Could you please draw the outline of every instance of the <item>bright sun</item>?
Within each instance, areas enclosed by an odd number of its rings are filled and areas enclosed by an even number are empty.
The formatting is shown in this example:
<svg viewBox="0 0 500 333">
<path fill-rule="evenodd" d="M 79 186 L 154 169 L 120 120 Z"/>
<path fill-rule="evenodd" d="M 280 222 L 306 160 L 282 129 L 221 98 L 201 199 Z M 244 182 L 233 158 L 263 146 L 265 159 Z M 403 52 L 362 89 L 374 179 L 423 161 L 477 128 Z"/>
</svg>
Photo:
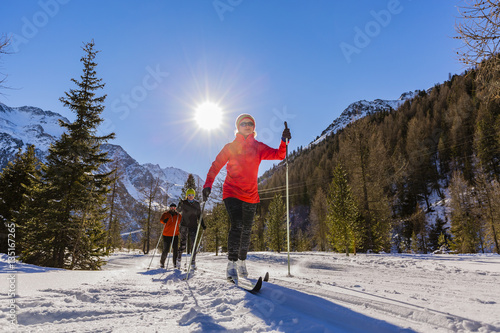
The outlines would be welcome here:
<svg viewBox="0 0 500 333">
<path fill-rule="evenodd" d="M 201 128 L 208 129 L 208 130 L 217 128 L 220 124 L 222 119 L 222 110 L 217 104 L 210 102 L 205 102 L 198 106 L 196 110 L 195 118 Z"/>
</svg>

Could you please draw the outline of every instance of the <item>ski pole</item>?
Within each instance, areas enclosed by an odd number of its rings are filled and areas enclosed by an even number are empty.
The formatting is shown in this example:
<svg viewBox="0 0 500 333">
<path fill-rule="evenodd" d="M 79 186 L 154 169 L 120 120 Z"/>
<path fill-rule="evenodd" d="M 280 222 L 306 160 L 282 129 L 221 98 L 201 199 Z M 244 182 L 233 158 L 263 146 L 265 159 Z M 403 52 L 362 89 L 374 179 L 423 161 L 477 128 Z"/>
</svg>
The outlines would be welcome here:
<svg viewBox="0 0 500 333">
<path fill-rule="evenodd" d="M 285 139 L 286 147 L 286 156 L 285 160 L 286 170 L 286 206 L 287 228 L 287 242 L 288 262 L 288 276 L 291 276 L 290 271 L 290 229 L 289 208 L 289 190 L 288 163 L 288 138 Z M 287 123 L 288 122 L 284 121 L 285 129 L 287 129 Z"/>
<path fill-rule="evenodd" d="M 172 258 L 173 256 L 173 246 L 175 235 L 175 231 L 176 231 L 179 219 L 178 214 L 177 216 L 176 223 L 174 229 L 172 238 L 170 248 L 169 253 L 172 253 Z M 167 260 L 166 270 L 168 270 L 169 261 L 168 260 L 168 253 L 167 256 L 166 260 Z"/>
<path fill-rule="evenodd" d="M 196 252 L 197 254 L 200 250 L 201 246 L 201 240 L 203 239 L 204 231 L 206 230 L 202 230 L 202 234 L 201 234 L 198 247 Z"/>
<path fill-rule="evenodd" d="M 162 237 L 162 233 L 160 233 L 160 236 L 158 240 L 157 244 L 155 248 L 155 250 L 149 265 L 147 269 L 148 270 L 150 269 L 152 262 L 157 250 L 157 248 Z"/>
<path fill-rule="evenodd" d="M 196 242 L 200 228 L 204 210 L 205 208 L 206 201 L 204 201 L 202 207 L 200 217 L 198 223 L 197 230 L 195 238 L 193 242 L 193 247 L 187 272 L 185 279 L 186 281 L 189 277 L 189 275 L 193 258 L 193 257 L 195 253 L 196 246 Z"/>
</svg>

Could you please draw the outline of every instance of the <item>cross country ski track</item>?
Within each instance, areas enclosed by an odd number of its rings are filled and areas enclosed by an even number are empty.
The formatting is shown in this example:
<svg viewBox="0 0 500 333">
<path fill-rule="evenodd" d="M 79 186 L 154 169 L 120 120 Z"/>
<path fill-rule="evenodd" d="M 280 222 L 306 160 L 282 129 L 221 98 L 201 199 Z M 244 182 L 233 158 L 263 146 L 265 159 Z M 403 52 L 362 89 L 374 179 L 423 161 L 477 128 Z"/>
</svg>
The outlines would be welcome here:
<svg viewBox="0 0 500 333">
<path fill-rule="evenodd" d="M 263 308 L 267 307 L 269 311 L 275 311 L 277 307 L 282 307 L 291 313 L 306 314 L 322 322 L 326 327 L 333 326 L 344 327 L 348 332 L 365 330 L 376 333 L 372 320 L 366 320 L 366 323 L 360 323 L 358 319 L 346 320 L 349 316 L 347 309 L 364 314 L 374 311 L 379 313 L 375 318 L 380 318 L 380 313 L 386 316 L 389 323 L 398 323 L 410 321 L 418 326 L 422 324 L 422 330 L 428 329 L 429 325 L 436 332 L 478 331 L 482 329 L 488 332 L 500 332 L 500 328 L 463 317 L 384 297 L 353 289 L 325 284 L 311 282 L 309 278 L 301 278 L 302 282 L 292 281 L 286 277 L 274 279 L 271 272 L 269 282 L 264 282 L 261 292 L 248 297 L 255 297 L 261 300 Z M 209 277 L 219 281 L 225 272 L 218 272 L 211 270 L 198 268 L 196 272 L 203 272 L 205 277 Z M 385 327 L 380 327 L 381 331 L 393 331 Z M 338 313 L 342 313 L 340 323 Z M 401 332 L 401 326 L 396 331 Z M 407 332 L 413 332 L 409 328 Z M 350 317 L 355 317 L 352 313 Z"/>
<path fill-rule="evenodd" d="M 493 332 L 500 332 L 500 328 L 484 324 L 477 321 L 427 308 L 375 295 L 357 290 L 334 286 L 322 285 L 317 285 L 311 289 L 311 283 L 301 283 L 285 280 L 287 279 L 272 279 L 271 277 L 270 281 L 281 286 L 287 286 L 301 292 L 317 296 L 331 301 L 335 303 L 344 305 L 354 310 L 372 310 L 381 312 L 388 316 L 411 321 L 417 323 L 428 324 L 437 328 L 441 328 L 447 331 L 458 331 L 464 329 L 475 330 L 481 327 L 486 327 Z"/>
<path fill-rule="evenodd" d="M 310 293 L 306 284 L 296 283 L 291 284 L 286 281 L 271 278 L 269 283 L 264 282 L 262 289 L 258 293 L 252 294 L 239 288 L 224 280 L 225 272 L 219 272 L 204 268 L 198 268 L 188 281 L 183 280 L 187 273 L 183 271 L 168 271 L 162 277 L 152 280 L 172 287 L 172 280 L 176 283 L 187 283 L 190 289 L 195 289 L 195 285 L 200 285 L 202 281 L 211 281 L 217 290 L 240 293 L 241 297 L 246 299 L 246 303 L 251 312 L 265 321 L 272 320 L 277 317 L 282 319 L 279 325 L 293 329 L 294 324 L 303 323 L 309 321 L 310 332 L 371 332 L 375 333 L 390 332 L 415 332 L 411 330 L 403 330 L 399 327 L 388 322 L 373 318 L 352 310 L 344 305 L 336 304 L 335 299 L 326 295 Z M 193 290 L 190 295 L 194 298 L 194 302 L 197 306 L 202 303 L 198 298 L 197 292 Z"/>
<path fill-rule="evenodd" d="M 348 258 L 336 254 L 302 253 L 291 255 L 291 276 L 288 276 L 286 255 L 262 252 L 249 254 L 248 268 L 252 279 L 270 272 L 270 282 L 264 283 L 260 293 L 253 294 L 241 289 L 226 281 L 225 276 L 227 257 L 204 253 L 199 253 L 198 268 L 186 282 L 186 271 L 175 270 L 170 266 L 168 271 L 158 268 L 160 257 L 133 253 L 117 253 L 107 258 L 107 263 L 101 271 L 76 271 L 45 269 L 32 265 L 18 264 L 22 270 L 17 277 L 18 331 L 83 332 L 127 332 L 132 326 L 137 333 L 170 331 L 177 332 L 353 332 L 500 332 L 499 308 L 500 258 L 496 256 L 446 256 L 364 255 Z M 6 319 L 6 311 L 0 311 L 0 321 Z M 183 266 L 189 258 L 184 255 Z"/>
</svg>

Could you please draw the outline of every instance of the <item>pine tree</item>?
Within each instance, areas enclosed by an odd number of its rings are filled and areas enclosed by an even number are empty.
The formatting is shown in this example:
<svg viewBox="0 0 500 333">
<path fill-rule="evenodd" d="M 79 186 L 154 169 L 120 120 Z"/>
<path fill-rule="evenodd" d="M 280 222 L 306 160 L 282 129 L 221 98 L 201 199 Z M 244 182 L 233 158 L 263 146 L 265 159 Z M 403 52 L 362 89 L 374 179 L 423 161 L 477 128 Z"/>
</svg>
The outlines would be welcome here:
<svg viewBox="0 0 500 333">
<path fill-rule="evenodd" d="M 331 246 L 339 252 L 345 251 L 346 255 L 349 255 L 351 244 L 354 249 L 359 241 L 359 236 L 356 232 L 356 225 L 359 220 L 359 215 L 357 206 L 354 199 L 349 185 L 347 179 L 347 175 L 341 164 L 338 164 L 334 171 L 333 177 L 327 197 L 328 209 L 327 219 L 329 227 L 329 238 Z"/>
<path fill-rule="evenodd" d="M 374 134 L 375 126 L 368 118 L 357 121 L 353 126 L 346 129 L 342 136 L 340 152 L 340 157 L 349 173 L 349 183 L 353 197 L 356 201 L 359 212 L 359 217 L 356 221 L 354 231 L 363 234 L 352 239 L 361 243 L 356 243 L 355 248 L 378 251 L 388 249 L 390 245 L 390 207 L 384 189 L 389 188 L 387 178 L 376 176 L 386 172 L 382 166 L 388 162 L 381 162 L 389 157 L 382 143 L 382 138 Z"/>
<path fill-rule="evenodd" d="M 445 220 L 444 222 L 441 218 L 437 218 L 433 226 L 430 227 L 429 234 L 429 242 L 428 246 L 431 251 L 439 250 L 444 240 L 442 237 L 445 237 L 446 233 Z"/>
<path fill-rule="evenodd" d="M 227 237 L 229 230 L 229 217 L 223 203 L 220 203 L 215 205 L 211 212 L 207 214 L 204 221 L 205 221 L 207 227 L 204 238 L 206 242 L 206 246 L 207 250 L 212 251 L 217 255 L 219 254 L 219 250 L 227 251 Z"/>
<path fill-rule="evenodd" d="M 265 238 L 266 236 L 267 245 L 270 249 L 279 253 L 285 248 L 286 238 L 286 208 L 281 194 L 275 194 L 274 198 L 270 204 L 266 223 Z"/>
<path fill-rule="evenodd" d="M 108 226 L 107 241 L 107 246 L 109 249 L 111 251 L 122 248 L 123 244 L 123 240 L 121 236 L 121 228 L 119 220 L 116 216 L 110 222 Z"/>
<path fill-rule="evenodd" d="M 84 55 L 81 59 L 83 70 L 80 80 L 70 79 L 78 87 L 69 91 L 60 100 L 63 104 L 76 114 L 76 121 L 69 123 L 59 121 L 65 132 L 50 148 L 42 185 L 34 195 L 33 202 L 25 207 L 28 213 L 27 232 L 38 235 L 37 241 L 30 244 L 23 253 L 24 261 L 36 264 L 74 269 L 98 269 L 103 263 L 102 257 L 105 253 L 106 239 L 105 224 L 106 214 L 106 195 L 109 191 L 110 173 L 100 172 L 101 166 L 110 161 L 101 150 L 101 144 L 114 137 L 114 133 L 104 136 L 97 136 L 97 128 L 104 120 L 99 116 L 103 112 L 106 95 L 96 97 L 96 92 L 104 87 L 101 79 L 97 78 L 95 58 L 98 52 L 94 48 L 94 41 L 83 45 Z M 44 247 L 39 250 L 40 242 Z"/>
<path fill-rule="evenodd" d="M 325 194 L 322 189 L 318 189 L 312 201 L 311 206 L 310 221 L 311 219 L 313 234 L 313 238 L 316 245 L 320 251 L 326 251 L 328 248 L 328 235 L 327 214 L 327 202 L 325 198 Z"/>
<path fill-rule="evenodd" d="M 110 178 L 112 181 L 109 196 L 108 194 L 107 200 L 108 210 L 109 214 L 107 228 L 107 245 L 110 250 L 121 247 L 123 243 L 120 234 L 122 227 L 120 224 L 120 221 L 122 217 L 122 212 L 115 209 L 115 205 L 121 191 L 119 179 L 123 176 L 123 172 L 120 167 L 120 162 L 121 162 L 119 158 L 114 158 L 112 164 L 113 173 Z"/>
<path fill-rule="evenodd" d="M 420 242 L 418 237 L 414 230 L 411 237 L 411 247 L 412 253 L 421 253 L 420 250 Z"/>
<path fill-rule="evenodd" d="M 25 193 L 19 213 L 16 217 L 16 223 L 19 227 L 19 231 L 24 234 L 22 248 L 20 255 L 21 260 L 28 263 L 32 263 L 43 266 L 50 266 L 51 264 L 53 241 L 53 234 L 48 227 L 52 212 L 53 200 L 46 200 L 45 191 L 47 184 L 43 176 L 47 167 L 42 164 L 42 176 L 32 183 Z"/>
<path fill-rule="evenodd" d="M 253 251 L 264 251 L 266 250 L 265 245 L 265 220 L 260 214 L 256 214 L 254 218 L 254 222 L 252 226 L 251 241 L 250 249 Z"/>
<path fill-rule="evenodd" d="M 500 124 L 500 105 L 496 100 L 488 103 L 487 105 L 480 108 L 478 117 L 474 142 L 476 152 L 483 170 L 487 174 L 488 178 L 496 178 L 496 180 L 500 180 L 500 143 L 498 131 L 498 124 Z"/>
<path fill-rule="evenodd" d="M 299 252 L 308 251 L 312 249 L 311 243 L 311 239 L 310 235 L 306 232 L 303 232 L 302 229 L 299 229 L 295 236 L 296 244 L 296 250 Z"/>
<path fill-rule="evenodd" d="M 186 198 L 186 193 L 188 189 L 194 189 L 196 193 L 195 194 L 195 200 L 200 200 L 200 194 L 202 193 L 198 193 L 199 191 L 196 185 L 196 183 L 193 175 L 191 174 L 189 174 L 187 179 L 182 189 L 181 193 L 181 197 L 180 199 L 182 200 Z"/>
<path fill-rule="evenodd" d="M 16 217 L 16 213 L 20 211 L 23 203 L 23 198 L 29 191 L 40 179 L 40 174 L 41 162 L 35 157 L 35 146 L 29 145 L 24 154 L 20 148 L 13 161 L 9 162 L 0 175 L 0 252 L 7 253 L 7 229 L 6 225 L 16 221 L 21 222 Z M 15 232 L 16 252 L 21 253 L 24 242 L 24 237 L 23 226 L 18 224 Z"/>
<path fill-rule="evenodd" d="M 448 246 L 449 237 L 443 232 L 440 236 L 439 234 L 438 242 L 439 246 L 438 249 L 443 252 L 445 252 L 449 250 L 449 244 Z"/>
<path fill-rule="evenodd" d="M 474 204 L 469 185 L 466 182 L 462 174 L 455 171 L 450 182 L 451 205 L 451 231 L 454 236 L 452 248 L 460 253 L 475 253 L 482 247 L 482 221 L 478 219 L 474 214 Z"/>
<path fill-rule="evenodd" d="M 485 234 L 488 245 L 494 251 L 500 254 L 500 185 L 498 181 L 489 179 L 487 172 L 483 168 L 476 173 L 475 187 L 476 189 L 475 193 L 478 203 L 476 209 L 478 216 L 481 216 L 481 220 L 484 220 L 485 228 Z"/>
<path fill-rule="evenodd" d="M 151 246 L 156 246 L 157 241 L 156 240 L 159 236 L 154 235 L 153 229 L 158 229 L 158 224 L 154 222 L 159 221 L 159 212 L 157 202 L 159 198 L 160 192 L 160 181 L 159 177 L 154 178 L 152 176 L 148 177 L 147 186 L 141 189 L 140 193 L 143 201 L 146 205 L 142 207 L 145 211 L 144 218 L 141 222 L 143 228 L 146 231 L 143 238 L 143 250 L 144 254 L 148 254 Z"/>
</svg>

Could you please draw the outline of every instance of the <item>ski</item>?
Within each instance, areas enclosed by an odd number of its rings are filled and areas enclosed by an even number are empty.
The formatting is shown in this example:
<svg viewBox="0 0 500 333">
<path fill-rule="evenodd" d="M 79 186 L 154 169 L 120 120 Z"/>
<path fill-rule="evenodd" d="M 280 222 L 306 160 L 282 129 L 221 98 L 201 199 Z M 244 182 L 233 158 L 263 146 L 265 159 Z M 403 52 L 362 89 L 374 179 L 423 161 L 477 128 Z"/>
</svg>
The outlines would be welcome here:
<svg viewBox="0 0 500 333">
<path fill-rule="evenodd" d="M 269 282 L 269 274 L 267 271 L 266 273 L 263 280 L 265 282 Z"/>
<path fill-rule="evenodd" d="M 262 286 L 262 281 L 263 281 L 262 277 L 259 277 L 257 281 L 255 283 L 249 279 L 245 278 L 239 278 L 236 280 L 230 279 L 227 280 L 235 284 L 236 286 L 252 293 L 256 293 L 259 292 Z"/>
</svg>

